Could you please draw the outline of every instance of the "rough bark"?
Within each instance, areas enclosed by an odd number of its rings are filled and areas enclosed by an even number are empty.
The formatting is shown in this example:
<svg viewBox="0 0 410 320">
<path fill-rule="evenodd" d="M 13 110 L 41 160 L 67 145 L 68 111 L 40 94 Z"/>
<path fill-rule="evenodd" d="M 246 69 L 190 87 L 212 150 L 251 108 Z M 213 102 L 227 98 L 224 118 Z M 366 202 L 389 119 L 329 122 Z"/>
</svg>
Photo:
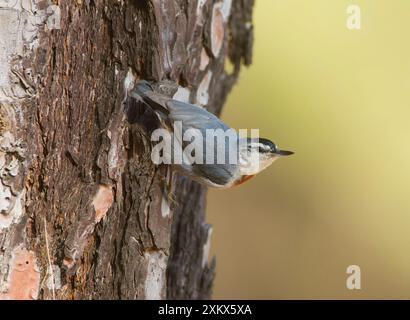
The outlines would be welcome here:
<svg viewBox="0 0 410 320">
<path fill-rule="evenodd" d="M 61 13 L 60 29 L 50 30 L 48 20 L 39 18 L 39 12 L 49 14 L 49 1 L 19 0 L 0 0 L 0 287 L 0 299 L 117 299 L 210 298 L 216 262 L 207 263 L 211 228 L 204 220 L 206 189 L 182 177 L 175 179 L 177 208 L 171 211 L 164 195 L 164 184 L 167 168 L 154 166 L 150 159 L 150 147 L 145 131 L 150 124 L 137 115 L 133 122 L 123 110 L 133 105 L 126 92 L 138 78 L 157 82 L 168 78 L 179 85 L 175 98 L 202 105 L 217 114 L 236 80 L 242 63 L 251 64 L 253 0 L 216 1 L 210 0 L 96 0 L 58 1 L 58 8 Z M 234 67 L 230 74 L 224 69 L 228 58 Z"/>
</svg>

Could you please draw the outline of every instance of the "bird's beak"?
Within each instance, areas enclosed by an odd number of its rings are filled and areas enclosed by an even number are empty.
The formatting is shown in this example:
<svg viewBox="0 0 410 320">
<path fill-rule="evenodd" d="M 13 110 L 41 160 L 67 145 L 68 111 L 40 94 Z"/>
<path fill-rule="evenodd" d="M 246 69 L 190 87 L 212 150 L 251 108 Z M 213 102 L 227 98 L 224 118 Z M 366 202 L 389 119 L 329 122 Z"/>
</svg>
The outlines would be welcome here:
<svg viewBox="0 0 410 320">
<path fill-rule="evenodd" d="M 291 151 L 281 150 L 277 150 L 275 154 L 279 156 L 289 156 L 294 154 L 295 153 Z"/>
</svg>

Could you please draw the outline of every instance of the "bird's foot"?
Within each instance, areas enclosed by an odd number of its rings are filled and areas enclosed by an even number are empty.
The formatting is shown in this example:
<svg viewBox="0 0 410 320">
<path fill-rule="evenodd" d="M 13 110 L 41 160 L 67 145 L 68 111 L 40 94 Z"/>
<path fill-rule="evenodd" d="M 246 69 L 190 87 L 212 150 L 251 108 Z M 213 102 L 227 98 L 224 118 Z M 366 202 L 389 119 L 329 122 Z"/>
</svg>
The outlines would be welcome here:
<svg viewBox="0 0 410 320">
<path fill-rule="evenodd" d="M 179 204 L 176 199 L 176 197 L 174 193 L 170 191 L 170 192 L 167 193 L 167 199 L 171 209 L 174 210 Z"/>
</svg>

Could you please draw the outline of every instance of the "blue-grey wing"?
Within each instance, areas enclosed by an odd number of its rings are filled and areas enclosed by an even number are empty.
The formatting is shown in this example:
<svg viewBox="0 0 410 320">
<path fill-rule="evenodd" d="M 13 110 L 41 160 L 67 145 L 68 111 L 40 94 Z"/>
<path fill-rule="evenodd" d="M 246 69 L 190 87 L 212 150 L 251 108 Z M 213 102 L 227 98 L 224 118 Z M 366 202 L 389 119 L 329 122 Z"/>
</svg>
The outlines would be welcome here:
<svg viewBox="0 0 410 320">
<path fill-rule="evenodd" d="M 212 129 L 214 130 L 221 129 L 225 131 L 229 130 L 230 128 L 216 116 L 206 110 L 194 105 L 182 102 L 175 100 L 171 100 L 167 102 L 166 106 L 169 112 L 169 117 L 173 122 L 178 121 L 182 122 L 184 131 L 190 128 L 197 129 L 202 131 L 206 131 L 208 129 Z"/>
<path fill-rule="evenodd" d="M 231 184 L 237 177 L 239 173 L 239 166 L 230 164 L 194 164 L 192 167 L 192 171 L 194 175 L 202 177 L 206 177 L 208 180 L 217 185 L 222 186 L 227 186 Z"/>
<path fill-rule="evenodd" d="M 205 177 L 215 184 L 222 186 L 226 185 L 233 181 L 238 173 L 239 167 L 237 163 L 238 158 L 234 158 L 235 162 L 230 164 L 230 152 L 234 152 L 231 144 L 237 142 L 237 137 L 236 133 L 229 137 L 227 135 L 224 139 L 225 144 L 223 144 L 224 164 L 217 164 L 217 147 L 218 149 L 217 140 L 213 140 L 213 156 L 214 162 L 210 163 L 206 163 L 207 151 L 207 143 L 209 143 L 206 138 L 206 130 L 221 130 L 225 132 L 231 128 L 228 126 L 217 117 L 204 109 L 197 106 L 181 102 L 174 100 L 167 102 L 167 108 L 169 112 L 169 116 L 172 121 L 182 121 L 182 129 L 184 133 L 187 129 L 196 129 L 200 131 L 204 140 L 203 139 L 204 164 L 193 163 L 190 169 L 195 176 Z M 182 142 L 184 147 L 192 142 Z M 229 140 L 231 137 L 234 141 Z M 236 152 L 233 156 L 237 156 Z"/>
<path fill-rule="evenodd" d="M 185 147 L 193 142 L 194 143 L 203 143 L 203 152 L 212 149 L 216 153 L 212 156 L 216 158 L 218 151 L 220 155 L 222 151 L 225 155 L 225 158 L 229 157 L 230 151 L 234 152 L 233 147 L 237 143 L 238 139 L 237 133 L 223 122 L 217 117 L 204 109 L 194 105 L 174 100 L 170 100 L 167 104 L 167 108 L 169 112 L 168 116 L 173 123 L 180 121 L 182 125 L 182 134 L 184 135 L 187 130 L 192 129 L 198 130 L 203 140 L 199 141 L 192 139 L 188 141 L 182 141 L 182 146 Z M 217 138 L 216 135 L 223 135 Z"/>
</svg>

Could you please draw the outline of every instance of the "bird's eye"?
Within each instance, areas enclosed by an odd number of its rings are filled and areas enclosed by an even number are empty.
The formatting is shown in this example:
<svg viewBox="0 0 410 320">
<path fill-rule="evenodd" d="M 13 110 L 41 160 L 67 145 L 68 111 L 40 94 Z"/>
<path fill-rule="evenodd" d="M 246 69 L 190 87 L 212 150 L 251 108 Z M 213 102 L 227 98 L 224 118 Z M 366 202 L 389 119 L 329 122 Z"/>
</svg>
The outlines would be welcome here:
<svg viewBox="0 0 410 320">
<path fill-rule="evenodd" d="M 268 153 L 270 152 L 270 148 L 265 146 L 261 146 L 257 149 L 259 149 L 259 153 Z"/>
</svg>

